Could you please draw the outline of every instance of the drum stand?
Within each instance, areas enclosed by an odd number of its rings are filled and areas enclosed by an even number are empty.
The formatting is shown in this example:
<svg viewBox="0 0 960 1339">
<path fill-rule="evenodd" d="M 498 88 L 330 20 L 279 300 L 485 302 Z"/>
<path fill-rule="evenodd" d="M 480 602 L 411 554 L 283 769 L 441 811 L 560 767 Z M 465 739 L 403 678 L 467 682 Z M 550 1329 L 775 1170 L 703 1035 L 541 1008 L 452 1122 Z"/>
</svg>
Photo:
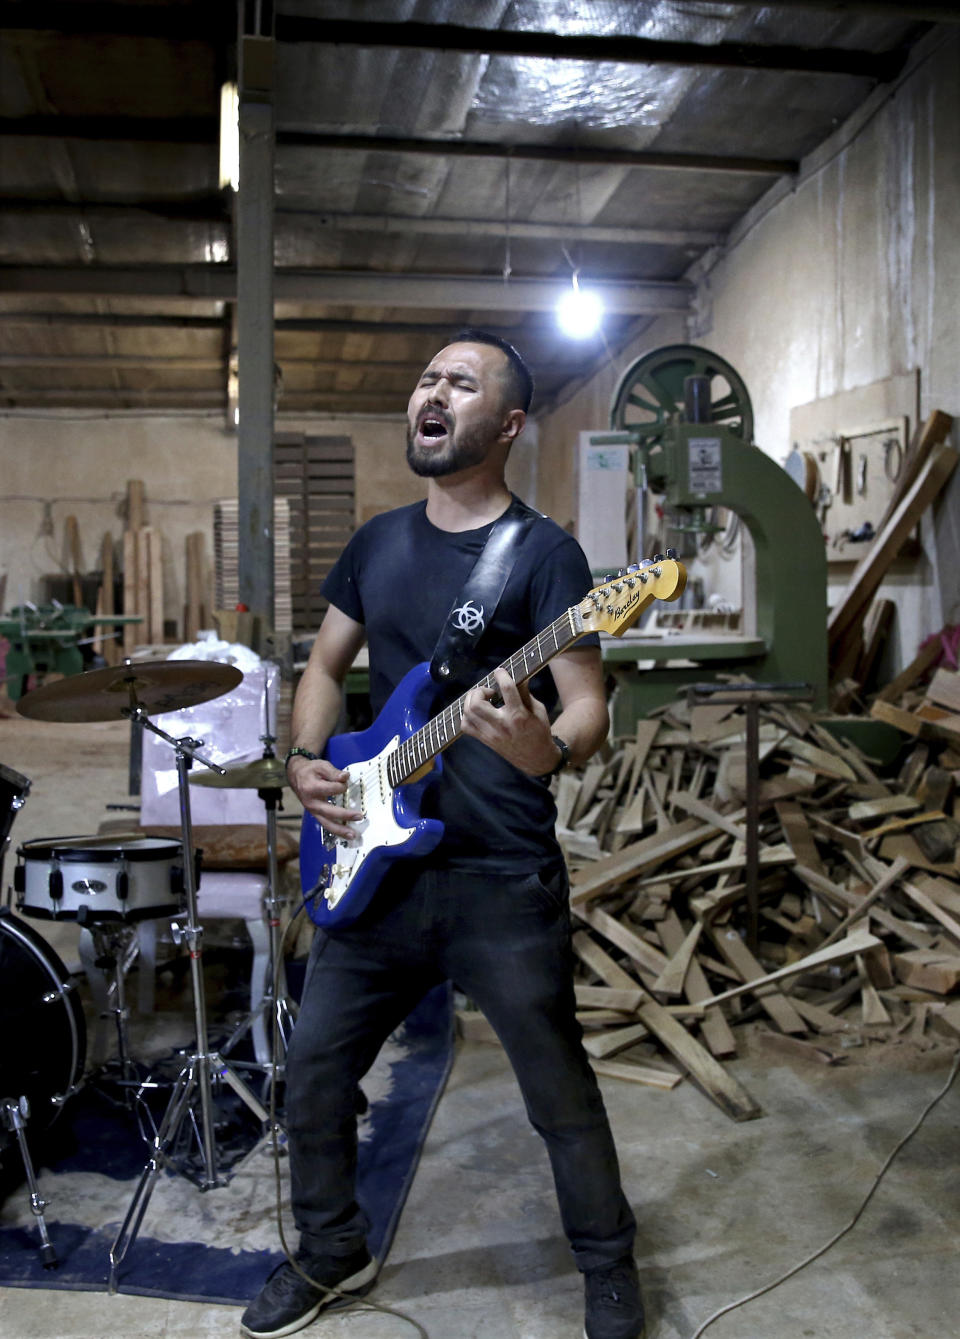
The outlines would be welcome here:
<svg viewBox="0 0 960 1339">
<path fill-rule="evenodd" d="M 47 1206 L 40 1193 L 25 1133 L 26 1123 L 29 1113 L 29 1104 L 25 1096 L 18 1099 L 7 1098 L 0 1100 L 0 1112 L 4 1128 L 15 1135 L 30 1190 L 30 1205 L 35 1216 L 41 1241 L 40 1254 L 44 1268 L 51 1269 L 57 1267 L 58 1261 L 55 1250 L 51 1242 L 44 1217 L 44 1211 Z"/>
<path fill-rule="evenodd" d="M 120 1267 L 139 1230 L 157 1178 L 163 1165 L 189 1175 L 170 1155 L 185 1121 L 198 1144 L 204 1170 L 197 1183 L 202 1191 L 219 1185 L 212 1081 L 225 1082 L 263 1124 L 270 1123 L 267 1110 L 218 1053 L 209 1050 L 204 986 L 202 972 L 202 930 L 197 917 L 197 878 L 193 855 L 188 770 L 194 759 L 221 775 L 225 771 L 198 754 L 200 742 L 185 738 L 175 739 L 151 722 L 137 701 L 130 686 L 131 706 L 123 712 L 163 739 L 175 748 L 184 857 L 184 885 L 187 920 L 177 926 L 175 936 L 188 945 L 196 1029 L 196 1050 L 177 1078 L 166 1109 L 154 1136 L 152 1153 L 144 1169 L 125 1218 L 110 1251 L 109 1292 L 115 1293 Z M 201 1119 L 198 1127 L 190 1103 L 199 1090 Z"/>
<path fill-rule="evenodd" d="M 111 1066 L 118 1072 L 120 1085 L 128 1089 L 139 1082 L 136 1066 L 131 1058 L 127 1032 L 128 1013 L 124 978 L 136 955 L 136 932 L 134 926 L 77 919 L 80 925 L 79 953 L 98 1014 L 98 1024 L 93 1048 L 92 1069 L 102 1071 Z M 113 1061 L 107 1061 L 103 1023 L 113 1017 L 117 1040 L 116 1055 Z M 102 983 L 108 969 L 113 977 L 109 987 Z"/>
<path fill-rule="evenodd" d="M 269 935 L 267 972 L 262 995 L 258 1004 L 237 1026 L 220 1050 L 227 1055 L 242 1037 L 260 1023 L 266 1030 L 266 1052 L 271 1058 L 266 1065 L 237 1062 L 239 1067 L 253 1067 L 267 1070 L 273 1082 L 285 1075 L 274 1048 L 273 1038 L 277 1036 L 285 1058 L 298 1008 L 286 993 L 285 982 L 279 982 L 281 913 L 285 900 L 279 896 L 279 871 L 277 845 L 277 811 L 282 795 L 280 787 L 264 787 L 257 791 L 266 808 L 266 826 L 268 893 L 264 900 Z M 264 747 L 263 759 L 274 758 L 276 737 L 266 734 L 261 737 Z"/>
</svg>

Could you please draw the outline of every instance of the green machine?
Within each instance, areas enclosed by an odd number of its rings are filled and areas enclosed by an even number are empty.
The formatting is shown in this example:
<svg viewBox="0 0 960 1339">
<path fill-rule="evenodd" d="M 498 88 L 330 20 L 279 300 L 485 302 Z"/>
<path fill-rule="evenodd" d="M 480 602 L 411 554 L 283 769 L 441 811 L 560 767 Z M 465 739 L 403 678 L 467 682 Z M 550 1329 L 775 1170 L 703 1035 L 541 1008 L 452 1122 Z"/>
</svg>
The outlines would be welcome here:
<svg viewBox="0 0 960 1339">
<path fill-rule="evenodd" d="M 719 508 L 734 513 L 750 533 L 755 554 L 755 626 L 744 635 L 725 635 L 632 636 L 604 647 L 605 663 L 618 682 L 614 729 L 630 732 L 633 722 L 655 707 L 676 699 L 677 690 L 690 683 L 714 681 L 719 675 L 740 672 L 761 683 L 809 683 L 817 707 L 826 707 L 828 683 L 826 565 L 825 545 L 816 515 L 803 491 L 777 462 L 752 444 L 753 416 L 747 388 L 735 370 L 720 357 L 698 346 L 671 345 L 645 355 L 627 369 L 613 397 L 610 432 L 590 435 L 591 446 L 628 445 L 635 486 L 656 495 L 666 531 L 659 546 L 674 544 L 690 565 L 702 544 L 722 529 L 715 521 Z"/>
<path fill-rule="evenodd" d="M 9 641 L 5 659 L 4 679 L 10 699 L 16 701 L 26 692 L 29 677 L 34 675 L 41 679 L 51 673 L 67 676 L 81 673 L 85 667 L 82 649 L 96 639 L 82 635 L 94 627 L 143 621 L 140 615 L 95 615 L 82 606 L 54 602 L 41 605 L 27 604 L 13 608 L 7 616 L 0 616 L 0 636 Z M 114 632 L 103 634 L 112 637 Z"/>
</svg>

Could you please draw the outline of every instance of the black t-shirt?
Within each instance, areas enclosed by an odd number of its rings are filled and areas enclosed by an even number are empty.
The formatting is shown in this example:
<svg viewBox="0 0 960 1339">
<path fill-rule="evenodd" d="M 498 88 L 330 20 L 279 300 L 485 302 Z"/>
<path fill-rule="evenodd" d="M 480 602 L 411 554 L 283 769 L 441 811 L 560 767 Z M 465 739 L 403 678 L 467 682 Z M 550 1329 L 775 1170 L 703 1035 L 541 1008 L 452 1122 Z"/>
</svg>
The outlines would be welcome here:
<svg viewBox="0 0 960 1339">
<path fill-rule="evenodd" d="M 430 660 L 445 621 L 484 546 L 492 525 L 457 533 L 440 530 L 427 519 L 424 501 L 376 516 L 353 535 L 325 582 L 322 591 L 331 604 L 365 627 L 369 649 L 371 705 L 378 714 L 396 685 L 414 665 Z M 514 871 L 535 869 L 559 857 L 554 833 L 555 809 L 548 786 L 522 772 L 482 743 L 463 735 L 443 752 L 443 769 L 425 793 L 422 813 L 441 819 L 445 825 L 442 843 L 428 859 L 449 865 Z M 537 516 L 529 527 L 493 618 L 476 645 L 476 683 L 584 596 L 593 584 L 585 557 L 576 541 L 548 518 Z M 550 710 L 557 697 L 547 669 L 530 686 Z M 598 644 L 595 634 L 576 644 Z"/>
</svg>

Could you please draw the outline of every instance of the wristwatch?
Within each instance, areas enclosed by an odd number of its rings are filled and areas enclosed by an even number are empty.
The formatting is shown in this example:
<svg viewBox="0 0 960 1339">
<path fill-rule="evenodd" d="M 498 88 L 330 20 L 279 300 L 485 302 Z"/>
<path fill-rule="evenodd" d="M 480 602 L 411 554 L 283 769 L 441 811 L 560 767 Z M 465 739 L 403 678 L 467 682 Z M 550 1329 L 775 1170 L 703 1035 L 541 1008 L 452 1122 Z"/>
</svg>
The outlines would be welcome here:
<svg viewBox="0 0 960 1339">
<path fill-rule="evenodd" d="M 551 770 L 536 778 L 542 782 L 547 782 L 569 765 L 571 757 L 569 747 L 565 741 L 555 734 L 550 736 L 560 752 L 560 756 L 557 762 Z"/>
</svg>

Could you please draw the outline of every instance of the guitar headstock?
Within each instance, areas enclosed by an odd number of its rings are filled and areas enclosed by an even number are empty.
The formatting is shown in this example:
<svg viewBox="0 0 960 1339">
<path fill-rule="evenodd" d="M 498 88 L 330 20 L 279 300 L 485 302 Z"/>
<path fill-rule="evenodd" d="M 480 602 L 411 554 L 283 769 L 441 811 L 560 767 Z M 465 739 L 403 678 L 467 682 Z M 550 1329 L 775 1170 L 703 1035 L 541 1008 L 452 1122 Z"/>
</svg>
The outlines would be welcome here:
<svg viewBox="0 0 960 1339">
<path fill-rule="evenodd" d="M 666 553 L 630 566 L 593 588 L 579 605 L 585 630 L 606 632 L 619 637 L 654 600 L 673 601 L 680 597 L 686 585 L 686 569 L 676 558 L 676 550 L 668 549 Z"/>
</svg>

